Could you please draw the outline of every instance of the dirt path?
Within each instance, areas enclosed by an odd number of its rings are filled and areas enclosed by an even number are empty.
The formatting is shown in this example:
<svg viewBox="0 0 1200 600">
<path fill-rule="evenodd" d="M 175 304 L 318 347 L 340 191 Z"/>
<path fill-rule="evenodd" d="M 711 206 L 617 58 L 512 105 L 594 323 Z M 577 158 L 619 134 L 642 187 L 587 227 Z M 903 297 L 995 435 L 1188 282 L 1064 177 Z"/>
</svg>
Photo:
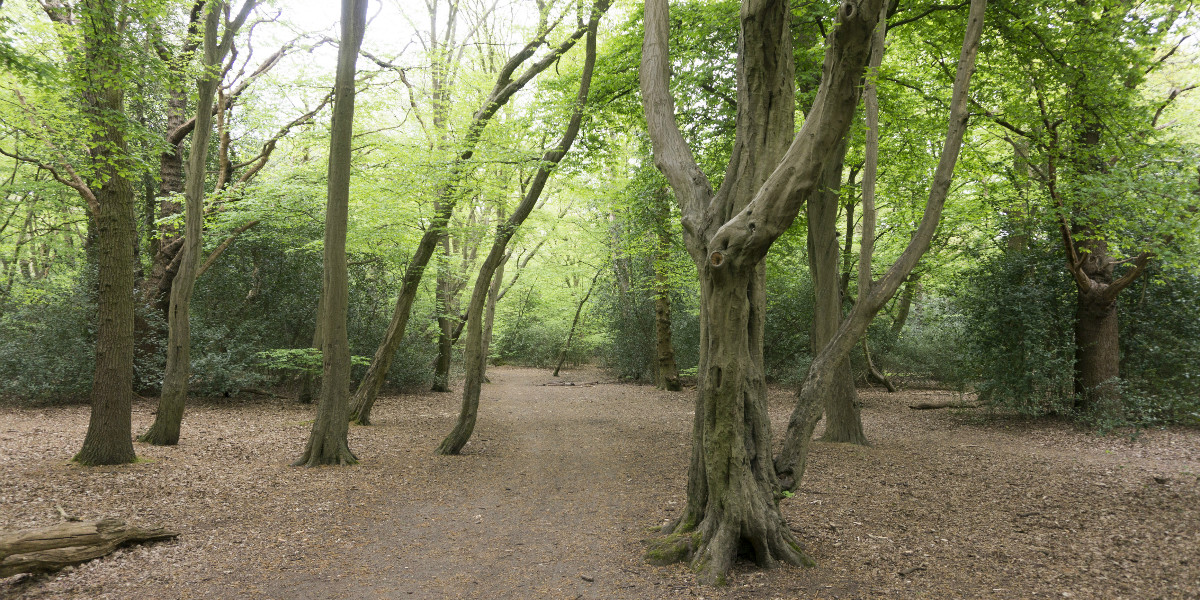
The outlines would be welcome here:
<svg viewBox="0 0 1200 600">
<path fill-rule="evenodd" d="M 59 519 L 57 507 L 84 518 L 109 516 L 174 527 L 183 534 L 177 542 L 134 548 L 56 575 L 0 579 L 1 598 L 813 598 L 1030 598 L 1200 598 L 1200 431 L 1150 431 L 1137 440 L 1099 437 L 1058 425 L 986 421 L 969 414 L 907 409 L 916 396 L 946 397 L 945 393 L 916 392 L 894 395 L 863 392 L 865 425 L 873 448 L 816 443 L 801 493 L 783 503 L 784 512 L 821 566 L 760 572 L 742 564 L 726 588 L 699 587 L 684 566 L 653 568 L 640 561 L 641 539 L 682 507 L 693 396 L 619 384 L 542 386 L 555 380 L 545 371 L 501 367 L 484 389 L 479 424 L 464 457 L 436 457 L 430 452 L 451 425 L 460 398 L 454 394 L 429 394 L 380 399 L 373 427 L 351 429 L 351 446 L 364 463 L 352 468 L 298 469 L 286 465 L 301 452 L 312 410 L 285 400 L 209 401 L 190 408 L 179 448 L 137 447 L 144 462 L 129 466 L 86 470 L 66 463 L 86 428 L 86 409 L 77 407 L 29 410 L 0 407 L 0 529 L 49 524 Z M 772 394 L 774 423 L 785 423 L 791 395 L 779 390 Z M 597 371 L 580 371 L 562 378 L 584 384 L 609 379 Z M 150 425 L 152 404 L 135 407 L 135 431 Z"/>
</svg>

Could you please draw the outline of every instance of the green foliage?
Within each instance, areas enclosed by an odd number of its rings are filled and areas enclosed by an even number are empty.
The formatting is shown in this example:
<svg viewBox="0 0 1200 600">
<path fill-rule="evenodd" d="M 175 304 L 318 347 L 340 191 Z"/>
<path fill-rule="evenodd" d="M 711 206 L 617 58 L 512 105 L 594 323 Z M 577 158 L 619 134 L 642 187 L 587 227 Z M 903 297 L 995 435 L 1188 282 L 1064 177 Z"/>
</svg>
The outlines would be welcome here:
<svg viewBox="0 0 1200 600">
<path fill-rule="evenodd" d="M 1129 293 L 1126 301 L 1120 305 L 1122 372 L 1124 383 L 1122 397 L 1128 419 L 1139 424 L 1200 423 L 1200 319 L 1195 318 L 1200 312 L 1200 275 L 1188 270 L 1156 268 L 1147 273 L 1140 286 Z"/>
<path fill-rule="evenodd" d="M 27 401 L 78 401 L 86 399 L 90 390 L 94 365 L 94 329 L 95 309 L 94 297 L 82 291 L 80 286 L 23 289 L 21 296 L 0 307 L 0 395 Z"/>
<path fill-rule="evenodd" d="M 904 378 L 925 378 L 957 388 L 965 386 L 974 373 L 973 356 L 963 351 L 969 346 L 965 332 L 967 316 L 961 313 L 950 299 L 934 297 L 914 304 L 903 331 L 894 339 L 886 319 L 877 319 L 870 329 L 873 358 L 888 375 L 897 374 Z"/>
<path fill-rule="evenodd" d="M 957 301 L 965 317 L 965 348 L 978 374 L 978 389 L 994 406 L 1031 416 L 1067 413 L 1072 406 L 1074 350 L 1073 343 L 1074 289 L 1060 258 L 1052 252 L 1008 252 L 983 260 L 976 269 L 968 273 Z"/>
</svg>

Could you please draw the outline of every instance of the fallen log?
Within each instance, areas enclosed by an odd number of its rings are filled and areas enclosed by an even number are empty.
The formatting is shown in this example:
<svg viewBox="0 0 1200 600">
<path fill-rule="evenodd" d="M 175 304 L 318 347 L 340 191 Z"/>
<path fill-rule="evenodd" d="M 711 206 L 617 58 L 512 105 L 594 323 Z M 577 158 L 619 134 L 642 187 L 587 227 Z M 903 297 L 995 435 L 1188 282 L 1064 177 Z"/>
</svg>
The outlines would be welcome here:
<svg viewBox="0 0 1200 600">
<path fill-rule="evenodd" d="M 979 408 L 981 404 L 975 403 L 960 402 L 954 401 L 948 402 L 925 402 L 909 405 L 909 408 L 915 410 L 925 410 L 951 408 Z"/>
<path fill-rule="evenodd" d="M 106 555 L 125 545 L 176 538 L 178 534 L 162 528 L 143 528 L 129 525 L 115 518 L 96 521 L 71 522 L 45 527 L 21 530 L 13 532 L 0 532 L 0 579 L 22 573 L 50 572 L 92 560 Z"/>
</svg>

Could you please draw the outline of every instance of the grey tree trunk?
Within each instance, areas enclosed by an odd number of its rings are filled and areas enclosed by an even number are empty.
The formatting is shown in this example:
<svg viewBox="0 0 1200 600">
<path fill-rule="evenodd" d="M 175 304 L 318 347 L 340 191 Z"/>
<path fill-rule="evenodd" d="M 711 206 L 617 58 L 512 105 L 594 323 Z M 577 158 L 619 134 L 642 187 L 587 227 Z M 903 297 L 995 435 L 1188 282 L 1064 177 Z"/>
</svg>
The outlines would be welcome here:
<svg viewBox="0 0 1200 600">
<path fill-rule="evenodd" d="M 972 0 L 952 95 L 947 135 L 938 165 L 935 171 L 923 217 L 905 250 L 879 281 L 872 283 L 868 292 L 860 293 L 852 310 L 843 321 L 835 335 L 814 358 L 800 390 L 797 404 L 790 418 L 781 449 L 774 462 L 779 479 L 785 489 L 795 489 L 802 476 L 813 430 L 820 416 L 819 405 L 833 383 L 833 376 L 838 364 L 848 355 L 875 315 L 887 302 L 907 277 L 930 244 L 939 222 L 965 132 L 967 121 L 967 93 L 982 30 L 986 0 Z"/>
<path fill-rule="evenodd" d="M 535 206 L 553 170 L 569 150 L 578 133 L 587 99 L 596 58 L 596 30 L 600 19 L 609 6 L 608 2 L 600 2 L 593 8 L 586 30 L 586 55 L 578 94 L 572 115 L 561 138 L 556 145 L 542 155 L 538 170 L 522 200 L 509 218 L 498 226 L 492 247 L 480 268 L 468 307 L 466 331 L 467 337 L 464 348 L 466 373 L 460 414 L 453 429 L 435 450 L 441 455 L 457 455 L 469 440 L 477 419 L 479 396 L 486 369 L 486 356 L 484 352 L 482 318 L 484 307 L 495 271 L 504 261 L 507 244 Z"/>
<path fill-rule="evenodd" d="M 212 110 L 218 81 L 218 69 L 229 49 L 238 30 L 255 4 L 255 0 L 247 0 L 235 20 L 226 24 L 224 37 L 218 41 L 218 26 L 224 15 L 225 2 L 218 0 L 209 4 L 204 27 L 202 74 L 197 82 L 198 94 L 196 121 L 188 163 L 185 194 L 185 230 L 181 261 L 171 287 L 168 315 L 167 358 L 162 389 L 155 420 L 150 428 L 138 440 L 156 445 L 176 445 L 179 439 L 190 374 L 190 332 L 189 307 L 201 255 L 204 212 L 205 175 L 209 142 L 212 129 Z"/>
<path fill-rule="evenodd" d="M 655 281 L 656 368 L 655 373 L 656 388 L 671 391 L 678 391 L 682 389 L 675 357 L 672 340 L 671 297 L 671 285 L 665 268 L 670 258 L 670 231 L 668 219 L 670 219 L 669 190 L 663 189 L 654 194 L 654 223 L 657 248 L 654 261 Z"/>
<path fill-rule="evenodd" d="M 722 583 L 740 549 L 749 548 L 760 566 L 812 564 L 787 526 L 777 506 L 779 484 L 770 458 L 771 438 L 764 379 L 762 345 L 764 298 L 761 262 L 772 243 L 789 227 L 806 199 L 819 190 L 828 160 L 827 149 L 836 145 L 848 130 L 881 1 L 844 2 L 828 42 L 820 89 L 800 133 L 794 136 L 794 84 L 789 3 L 777 0 L 750 0 L 742 4 L 738 60 L 738 111 L 735 144 L 721 189 L 716 194 L 696 163 L 677 126 L 670 92 L 667 49 L 669 17 L 665 0 L 647 1 L 640 84 L 656 165 L 666 175 L 680 204 L 686 245 L 696 263 L 701 286 L 701 348 L 687 505 L 680 519 L 663 528 L 664 537 L 651 542 L 648 558 L 658 564 L 688 559 L 706 582 Z"/>
<path fill-rule="evenodd" d="M 304 454 L 295 462 L 295 466 L 312 466 L 356 463 L 357 459 L 348 446 L 347 404 L 350 382 L 350 356 L 347 331 L 348 281 L 346 249 L 354 108 L 356 63 L 366 24 L 367 0 L 342 0 L 341 37 L 338 55 L 328 173 L 328 195 L 325 230 L 324 251 L 323 313 L 318 317 L 324 320 L 323 366 L 320 399 L 316 416 Z"/>
<path fill-rule="evenodd" d="M 824 185 L 806 204 L 808 227 L 807 239 L 809 264 L 814 284 L 814 317 L 812 327 L 812 350 L 814 357 L 836 332 L 842 318 L 841 272 L 839 262 L 841 250 L 838 246 L 838 214 L 841 201 L 840 191 L 844 157 L 848 143 L 844 138 L 832 154 L 830 166 L 824 175 Z M 848 357 L 835 370 L 833 384 L 823 402 L 826 425 L 823 441 L 868 445 L 863 431 L 851 366 Z"/>
</svg>

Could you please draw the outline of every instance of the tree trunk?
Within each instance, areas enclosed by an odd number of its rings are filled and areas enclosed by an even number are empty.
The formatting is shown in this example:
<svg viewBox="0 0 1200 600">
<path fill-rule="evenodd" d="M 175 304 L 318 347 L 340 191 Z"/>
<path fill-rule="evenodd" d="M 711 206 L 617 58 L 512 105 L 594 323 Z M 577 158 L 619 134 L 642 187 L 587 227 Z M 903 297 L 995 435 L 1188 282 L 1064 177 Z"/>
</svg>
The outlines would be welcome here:
<svg viewBox="0 0 1200 600">
<path fill-rule="evenodd" d="M 906 248 L 878 282 L 872 284 L 868 292 L 860 293 L 853 308 L 839 327 L 837 333 L 814 358 L 803 383 L 779 453 L 775 458 L 775 467 L 781 483 L 785 489 L 795 489 L 803 474 L 812 433 L 820 414 L 819 403 L 833 383 L 833 376 L 838 364 L 848 356 L 859 337 L 865 333 L 870 322 L 906 279 L 929 246 L 939 223 L 967 125 L 967 94 L 982 31 L 986 0 L 972 0 L 953 89 L 947 133 L 938 165 L 935 171 L 923 217 Z"/>
<path fill-rule="evenodd" d="M 811 564 L 777 508 L 779 484 L 770 458 L 771 442 L 763 368 L 762 344 L 764 297 L 761 261 L 774 241 L 789 227 L 806 199 L 819 190 L 829 151 L 848 131 L 867 55 L 869 37 L 882 2 L 843 3 L 826 51 L 821 87 L 800 133 L 794 135 L 794 72 L 789 3 L 781 1 L 747 1 L 742 5 L 738 60 L 738 108 L 736 140 L 722 187 L 715 195 L 679 132 L 669 87 L 667 2 L 660 0 L 647 1 L 641 76 L 642 95 L 656 164 L 669 180 L 680 205 L 686 244 L 697 266 L 701 287 L 701 349 L 687 503 L 683 516 L 663 529 L 666 536 L 652 542 L 647 556 L 655 563 L 689 560 L 705 582 L 722 582 L 741 548 L 749 548 L 760 566 L 769 567 L 779 563 Z"/>
<path fill-rule="evenodd" d="M 592 294 L 595 285 L 603 269 L 597 271 L 592 280 L 586 293 L 579 303 L 571 325 L 567 339 L 561 351 L 555 368 L 551 376 L 558 377 L 562 366 L 565 362 L 568 353 L 584 306 Z"/>
<path fill-rule="evenodd" d="M 662 189 L 654 194 L 654 213 L 657 248 L 654 264 L 655 278 L 656 377 L 656 388 L 671 391 L 681 391 L 681 386 L 672 342 L 670 282 L 667 273 L 667 265 L 670 258 L 670 232 L 668 220 L 670 216 L 668 189 Z"/>
<path fill-rule="evenodd" d="M 1075 329 L 1076 355 L 1076 378 L 1077 408 L 1084 413 L 1120 416 L 1120 408 L 1118 388 L 1119 366 L 1119 335 L 1116 305 L 1112 302 L 1097 302 L 1091 295 L 1079 293 Z"/>
<path fill-rule="evenodd" d="M 124 99 L 121 50 L 123 46 L 117 23 L 118 2 L 99 0 L 81 13 L 86 67 L 90 71 L 84 83 L 83 100 L 92 135 L 91 143 L 98 173 L 94 180 L 102 183 L 94 198 L 98 276 L 98 323 L 94 374 L 91 392 L 91 415 L 82 448 L 73 459 L 84 465 L 122 464 L 135 461 L 131 427 L 131 406 L 134 369 L 134 249 L 137 243 L 135 191 L 126 176 L 128 168 L 128 147 L 120 116 L 124 113 Z"/>
<path fill-rule="evenodd" d="M 910 313 L 913 299 L 919 286 L 920 274 L 914 273 L 908 277 L 898 303 L 897 313 L 893 321 L 891 328 L 891 333 L 893 337 L 898 337 L 902 332 Z"/>
<path fill-rule="evenodd" d="M 348 280 L 346 248 L 355 92 L 355 66 L 365 27 L 367 0 L 342 0 L 341 39 L 339 49 L 328 170 L 328 196 L 325 227 L 323 301 L 325 310 L 320 317 L 324 320 L 323 368 L 320 399 L 316 416 L 304 454 L 293 464 L 297 466 L 312 466 L 356 463 L 357 459 L 348 447 L 347 403 L 350 383 L 350 356 L 347 330 Z"/>
<path fill-rule="evenodd" d="M 457 297 L 452 288 L 454 287 L 452 271 L 450 264 L 451 254 L 449 234 L 443 230 L 441 242 L 443 260 L 439 261 L 436 289 L 437 293 L 438 353 L 435 360 L 433 381 L 431 392 L 450 392 L 449 375 L 452 359 L 455 323 L 453 315 L 457 315 Z"/>
<path fill-rule="evenodd" d="M 178 443 L 190 376 L 190 331 L 189 306 L 197 274 L 202 245 L 205 178 L 209 141 L 212 129 L 212 110 L 218 81 L 217 70 L 232 43 L 233 37 L 254 4 L 253 0 L 247 0 L 236 20 L 226 26 L 223 41 L 217 38 L 219 21 L 223 19 L 224 1 L 212 2 L 205 21 L 203 65 L 204 71 L 198 81 L 198 96 L 196 121 L 188 163 L 185 215 L 186 225 L 181 262 L 171 287 L 168 317 L 167 357 L 161 394 L 155 420 L 151 428 L 138 439 L 155 445 L 174 445 Z"/>
<path fill-rule="evenodd" d="M 453 429 L 434 452 L 441 455 L 457 455 L 469 440 L 477 419 L 479 396 L 486 369 L 486 356 L 483 342 L 482 313 L 495 271 L 503 264 L 507 244 L 535 206 L 553 170 L 569 150 L 579 130 L 590 87 L 596 56 L 596 31 L 601 17 L 610 5 L 606 1 L 594 5 L 586 30 L 586 54 L 579 90 L 573 112 L 562 137 L 554 147 L 544 153 L 534 176 L 524 197 L 511 216 L 498 226 L 492 248 L 482 264 L 468 305 L 465 350 L 465 379 L 460 414 Z"/>
<path fill-rule="evenodd" d="M 831 162 L 824 175 L 824 186 L 808 200 L 806 207 L 808 226 L 807 238 L 809 263 L 814 285 L 814 315 L 812 327 L 812 350 L 814 357 L 836 332 L 842 317 L 842 296 L 840 290 L 839 248 L 837 240 L 841 179 L 847 142 L 845 138 L 831 154 Z M 826 423 L 823 441 L 868 445 L 862 426 L 850 362 L 848 357 L 839 364 L 835 372 L 833 385 L 823 401 Z"/>
<path fill-rule="evenodd" d="M 108 519 L 100 521 L 72 522 L 34 529 L 29 529 L 0 534 L 0 579 L 21 573 L 38 573 L 51 572 L 110 554 L 118 548 L 130 544 L 176 538 L 178 534 L 161 528 L 144 528 L 126 525 L 123 521 Z"/>
</svg>

